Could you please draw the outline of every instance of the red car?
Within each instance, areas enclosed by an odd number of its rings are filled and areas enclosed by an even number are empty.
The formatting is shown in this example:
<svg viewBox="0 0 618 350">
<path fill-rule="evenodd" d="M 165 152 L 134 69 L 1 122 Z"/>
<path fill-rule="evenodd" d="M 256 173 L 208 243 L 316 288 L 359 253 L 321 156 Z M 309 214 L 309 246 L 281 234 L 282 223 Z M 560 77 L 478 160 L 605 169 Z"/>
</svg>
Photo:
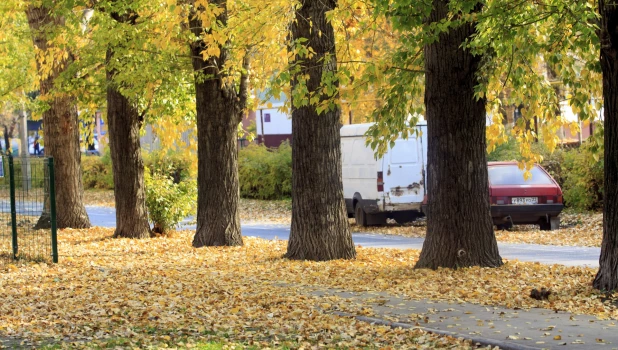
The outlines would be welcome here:
<svg viewBox="0 0 618 350">
<path fill-rule="evenodd" d="M 488 162 L 489 185 L 491 204 L 491 213 L 494 223 L 500 229 L 508 229 L 514 224 L 538 224 L 541 230 L 554 230 L 559 228 L 560 222 L 559 215 L 564 207 L 561 188 L 555 180 L 540 166 L 536 165 L 530 170 L 532 175 L 531 179 L 525 180 L 523 176 L 524 171 L 519 169 L 517 162 Z"/>
<path fill-rule="evenodd" d="M 488 162 L 488 169 L 491 210 L 491 215 L 494 223 L 498 229 L 509 229 L 515 224 L 538 224 L 541 230 L 557 230 L 560 225 L 559 215 L 563 208 L 563 195 L 559 185 L 541 166 L 535 165 L 531 170 L 532 178 L 524 180 L 524 171 L 519 169 L 517 162 Z M 423 213 L 427 213 L 427 195 L 422 206 Z"/>
</svg>

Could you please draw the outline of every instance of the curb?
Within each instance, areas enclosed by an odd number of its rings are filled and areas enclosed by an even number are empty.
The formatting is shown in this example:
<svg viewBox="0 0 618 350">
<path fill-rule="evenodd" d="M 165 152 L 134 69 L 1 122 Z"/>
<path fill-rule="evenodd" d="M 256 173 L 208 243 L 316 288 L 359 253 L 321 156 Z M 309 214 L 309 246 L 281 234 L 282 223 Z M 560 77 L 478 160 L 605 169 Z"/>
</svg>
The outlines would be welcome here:
<svg viewBox="0 0 618 350">
<path fill-rule="evenodd" d="M 415 329 L 419 329 L 429 333 L 466 339 L 471 341 L 475 344 L 477 343 L 483 346 L 487 346 L 498 347 L 505 350 L 538 350 L 544 348 L 533 347 L 525 345 L 499 340 L 475 336 L 472 336 L 459 333 L 412 325 L 407 323 L 395 322 L 373 317 L 359 316 L 342 312 L 333 312 L 332 314 L 343 317 L 351 317 L 363 322 L 387 326 L 392 328 Z"/>
</svg>

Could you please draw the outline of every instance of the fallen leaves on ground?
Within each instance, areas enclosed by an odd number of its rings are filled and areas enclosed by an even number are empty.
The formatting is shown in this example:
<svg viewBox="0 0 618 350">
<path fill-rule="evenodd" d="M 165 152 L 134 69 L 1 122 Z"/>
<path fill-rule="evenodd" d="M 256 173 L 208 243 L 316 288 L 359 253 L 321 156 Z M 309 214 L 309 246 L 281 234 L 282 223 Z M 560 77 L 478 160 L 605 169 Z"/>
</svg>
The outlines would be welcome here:
<svg viewBox="0 0 618 350">
<path fill-rule="evenodd" d="M 570 246 L 600 247 L 602 239 L 602 224 L 603 218 L 601 213 L 563 213 L 561 216 L 561 225 L 560 229 L 552 231 L 541 231 L 538 225 L 516 225 L 510 230 L 495 230 L 497 240 L 501 242 L 516 243 L 523 243 L 547 245 Z M 368 232 L 397 235 L 409 237 L 425 237 L 426 231 L 426 220 L 423 218 L 414 222 L 401 225 L 395 223 L 389 220 L 388 224 L 383 226 L 363 227 L 355 225 L 354 220 L 350 220 L 351 228 L 353 232 Z"/>
<path fill-rule="evenodd" d="M 334 347 L 341 348 L 471 348 L 470 344 L 458 339 L 427 334 L 419 330 L 406 330 L 374 325 L 330 314 L 335 310 L 367 315 L 372 313 L 370 309 L 336 297 L 322 298 L 308 294 L 305 289 L 310 286 L 347 285 L 353 280 L 356 285 L 351 288 L 372 288 L 377 281 L 374 274 L 379 267 L 375 259 L 383 255 L 395 260 L 389 271 L 409 267 L 417 253 L 409 252 L 405 254 L 359 248 L 359 260 L 321 263 L 290 261 L 281 258 L 287 242 L 246 238 L 244 247 L 191 248 L 192 232 L 178 232 L 174 236 L 140 240 L 114 239 L 112 229 L 93 228 L 86 230 L 63 230 L 59 232 L 60 263 L 56 265 L 34 264 L 9 265 L 0 275 L 0 337 L 14 337 L 44 344 L 63 344 L 69 347 L 190 347 L 201 342 L 221 342 L 231 346 L 310 348 Z M 346 275 L 343 270 L 358 276 Z"/>
<path fill-rule="evenodd" d="M 601 247 L 603 228 L 603 213 L 571 213 L 567 212 L 561 214 L 561 225 L 559 230 L 549 231 L 541 231 L 538 226 L 528 225 L 515 226 L 511 231 L 502 231 L 496 230 L 496 236 L 499 241 L 514 243 L 528 243 L 548 245 L 573 246 Z"/>
<path fill-rule="evenodd" d="M 537 225 L 518 225 L 508 231 L 496 230 L 497 241 L 512 243 L 526 243 L 548 245 L 600 247 L 602 236 L 602 213 L 585 213 L 563 212 L 561 216 L 561 229 L 553 231 L 541 231 Z M 254 223 L 281 224 L 287 225 L 291 223 L 291 200 L 270 201 L 260 200 L 240 199 L 240 217 L 243 222 Z M 349 220 L 352 232 L 361 232 L 387 234 L 409 237 L 425 237 L 426 229 L 426 220 L 422 218 L 414 222 L 401 225 L 389 220 L 388 225 L 365 227 L 356 225 L 353 218 Z M 113 191 L 86 191 L 84 196 L 86 205 L 93 205 L 114 206 Z"/>
<path fill-rule="evenodd" d="M 240 208 L 240 219 L 245 222 L 263 222 L 281 224 L 291 224 L 291 200 L 284 200 L 272 201 L 247 199 L 241 198 L 239 206 Z"/>
<path fill-rule="evenodd" d="M 115 207 L 114 190 L 85 190 L 84 193 L 84 205 L 89 206 Z"/>
<path fill-rule="evenodd" d="M 357 233 L 376 233 L 409 237 L 425 237 L 426 231 L 426 222 L 425 218 L 420 218 L 414 222 L 403 224 L 398 224 L 393 220 L 387 220 L 387 225 L 365 227 L 357 225 L 356 224 L 354 219 L 349 219 L 351 231 Z"/>
</svg>

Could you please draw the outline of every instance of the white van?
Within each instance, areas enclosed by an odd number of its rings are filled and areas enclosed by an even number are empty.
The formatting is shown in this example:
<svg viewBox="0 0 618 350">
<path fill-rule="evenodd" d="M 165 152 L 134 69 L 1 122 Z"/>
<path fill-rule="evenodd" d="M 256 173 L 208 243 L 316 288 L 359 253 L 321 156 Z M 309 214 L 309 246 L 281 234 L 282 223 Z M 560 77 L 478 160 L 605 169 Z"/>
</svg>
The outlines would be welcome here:
<svg viewBox="0 0 618 350">
<path fill-rule="evenodd" d="M 342 153 L 342 177 L 344 194 L 348 215 L 355 218 L 357 224 L 363 226 L 384 224 L 387 218 L 395 219 L 399 223 L 410 222 L 422 215 L 421 206 L 426 193 L 425 182 L 427 151 L 427 128 L 425 120 L 417 124 L 420 136 L 410 135 L 408 139 L 398 138 L 393 147 L 388 149 L 382 158 L 375 159 L 374 152 L 371 147 L 366 145 L 366 138 L 365 134 L 373 123 L 346 125 L 340 129 Z"/>
</svg>

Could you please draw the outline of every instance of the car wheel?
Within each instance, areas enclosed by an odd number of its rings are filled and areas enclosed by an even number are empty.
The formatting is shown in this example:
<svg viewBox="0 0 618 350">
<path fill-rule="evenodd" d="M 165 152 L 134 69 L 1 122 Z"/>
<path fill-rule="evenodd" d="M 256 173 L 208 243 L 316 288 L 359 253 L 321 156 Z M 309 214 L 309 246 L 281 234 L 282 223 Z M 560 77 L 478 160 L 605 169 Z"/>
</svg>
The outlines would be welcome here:
<svg viewBox="0 0 618 350">
<path fill-rule="evenodd" d="M 551 217 L 550 220 L 550 230 L 558 230 L 560 227 L 560 218 L 558 217 Z"/>
<path fill-rule="evenodd" d="M 560 227 L 560 218 L 558 217 L 550 217 L 548 222 L 541 222 L 539 226 L 541 230 L 545 231 L 549 231 L 558 230 Z"/>
<path fill-rule="evenodd" d="M 356 225 L 361 226 L 367 226 L 367 218 L 365 213 L 360 203 L 357 203 L 355 207 L 355 221 Z"/>
</svg>

